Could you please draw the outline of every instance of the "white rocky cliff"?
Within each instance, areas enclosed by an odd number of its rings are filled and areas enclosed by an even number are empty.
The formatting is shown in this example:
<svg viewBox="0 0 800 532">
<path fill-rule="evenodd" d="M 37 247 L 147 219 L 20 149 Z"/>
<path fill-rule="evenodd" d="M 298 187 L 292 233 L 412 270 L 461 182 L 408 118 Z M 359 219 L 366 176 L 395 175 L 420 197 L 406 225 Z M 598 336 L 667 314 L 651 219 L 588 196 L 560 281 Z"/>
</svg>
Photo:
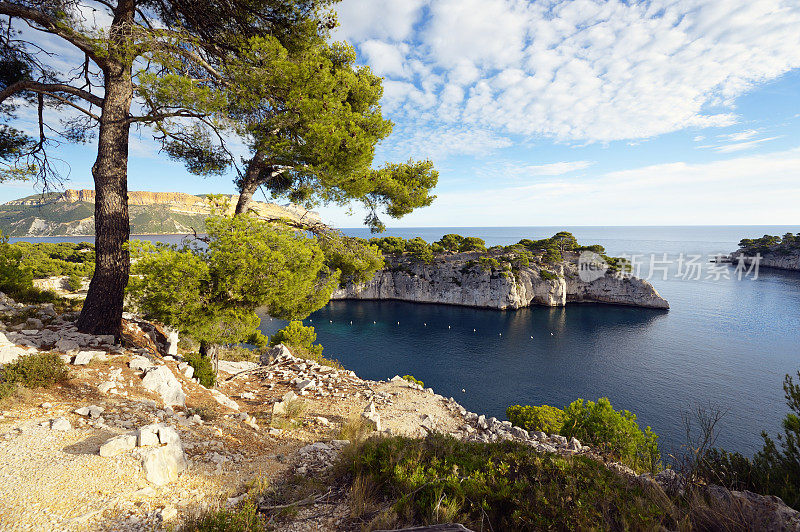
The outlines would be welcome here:
<svg viewBox="0 0 800 532">
<path fill-rule="evenodd" d="M 535 264 L 514 271 L 483 268 L 475 262 L 483 255 L 479 253 L 461 253 L 457 254 L 440 254 L 429 264 L 418 262 L 408 257 L 387 257 L 386 268 L 380 271 L 368 282 L 362 285 L 349 285 L 334 292 L 332 299 L 393 300 L 430 303 L 438 303 L 500 309 L 516 309 L 533 305 L 562 306 L 572 302 L 589 302 L 615 304 L 668 310 L 670 304 L 646 281 L 633 277 L 616 275 L 610 272 L 589 283 L 579 278 L 576 260 L 568 260 L 548 268 L 543 278 L 541 268 Z"/>
</svg>

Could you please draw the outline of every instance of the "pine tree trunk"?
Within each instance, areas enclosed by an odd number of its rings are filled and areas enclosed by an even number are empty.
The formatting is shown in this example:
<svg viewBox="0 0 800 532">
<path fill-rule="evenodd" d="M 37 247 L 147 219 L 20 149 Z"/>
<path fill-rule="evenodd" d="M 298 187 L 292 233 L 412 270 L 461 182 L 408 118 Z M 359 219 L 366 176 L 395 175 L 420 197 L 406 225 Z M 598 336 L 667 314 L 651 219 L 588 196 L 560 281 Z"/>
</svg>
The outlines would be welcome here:
<svg viewBox="0 0 800 532">
<path fill-rule="evenodd" d="M 126 245 L 130 234 L 127 181 L 128 147 L 130 125 L 128 119 L 133 91 L 130 68 L 123 65 L 114 65 L 106 70 L 105 98 L 99 131 L 97 159 L 92 169 L 95 185 L 95 210 L 96 260 L 95 270 L 77 326 L 81 332 L 95 334 L 112 334 L 119 338 L 121 331 L 124 291 L 129 280 L 130 258 Z"/>
<path fill-rule="evenodd" d="M 239 196 L 235 212 L 237 215 L 247 213 L 254 194 L 262 183 L 260 182 L 259 178 L 264 167 L 264 154 L 258 149 L 253 158 L 248 164 L 247 170 L 240 183 Z"/>
</svg>

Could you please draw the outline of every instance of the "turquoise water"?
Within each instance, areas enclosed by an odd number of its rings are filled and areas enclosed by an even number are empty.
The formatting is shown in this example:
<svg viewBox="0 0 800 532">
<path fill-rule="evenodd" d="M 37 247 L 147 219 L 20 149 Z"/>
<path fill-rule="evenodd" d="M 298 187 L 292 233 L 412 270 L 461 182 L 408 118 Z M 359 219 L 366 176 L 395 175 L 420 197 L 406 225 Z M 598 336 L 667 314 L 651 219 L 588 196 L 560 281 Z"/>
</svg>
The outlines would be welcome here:
<svg viewBox="0 0 800 532">
<path fill-rule="evenodd" d="M 509 404 L 549 404 L 562 407 L 578 397 L 593 399 L 607 395 L 616 407 L 635 411 L 642 423 L 652 426 L 669 450 L 685 441 L 681 412 L 700 406 L 713 406 L 729 411 L 722 423 L 718 445 L 750 454 L 761 446 L 760 431 L 777 432 L 786 410 L 781 385 L 784 374 L 800 370 L 800 273 L 761 269 L 755 281 L 752 274 L 739 281 L 732 266 L 714 272 L 707 261 L 709 255 L 732 252 L 741 238 L 800 231 L 800 227 L 577 227 L 569 228 L 582 243 L 602 243 L 610 255 L 642 255 L 642 275 L 650 274 L 650 254 L 655 254 L 653 284 L 672 306 L 668 312 L 606 305 L 576 305 L 558 309 L 542 308 L 502 311 L 397 302 L 333 302 L 305 321 L 315 326 L 326 353 L 367 379 L 385 379 L 397 374 L 412 374 L 443 395 L 453 396 L 468 409 L 502 418 Z M 547 238 L 562 228 L 531 227 L 525 228 L 427 228 L 388 231 L 390 235 L 408 237 L 421 236 L 430 242 L 449 232 L 482 237 L 490 244 L 510 244 L 522 238 Z M 267 335 L 283 325 L 276 320 L 265 319 L 261 325 Z M 702 265 L 699 280 L 687 262 L 698 256 L 693 263 Z M 347 229 L 348 234 L 369 237 L 368 231 Z M 154 237 L 175 242 L 179 237 Z M 80 241 L 88 238 L 60 239 L 46 239 Z"/>
</svg>

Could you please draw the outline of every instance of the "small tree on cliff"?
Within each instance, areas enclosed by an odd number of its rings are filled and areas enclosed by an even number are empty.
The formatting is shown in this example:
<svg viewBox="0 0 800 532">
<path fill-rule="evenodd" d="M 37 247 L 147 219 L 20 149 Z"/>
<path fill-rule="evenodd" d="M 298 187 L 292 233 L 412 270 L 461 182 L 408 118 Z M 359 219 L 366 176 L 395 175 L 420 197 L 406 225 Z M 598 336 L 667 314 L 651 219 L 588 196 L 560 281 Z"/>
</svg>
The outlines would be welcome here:
<svg viewBox="0 0 800 532">
<path fill-rule="evenodd" d="M 193 160 L 198 173 L 212 173 L 222 169 L 228 157 L 209 146 L 170 144 L 173 135 L 159 125 L 171 120 L 198 120 L 194 127 L 183 122 L 181 132 L 193 132 L 203 128 L 218 129 L 209 118 L 226 105 L 220 66 L 235 63 L 238 51 L 235 41 L 269 34 L 290 48 L 323 30 L 327 22 L 319 20 L 320 8 L 331 4 L 330 0 L 102 0 L 90 6 L 78 0 L 0 0 L 0 11 L 5 27 L 0 36 L 0 102 L 7 112 L 12 96 L 37 109 L 39 137 L 30 143 L 7 129 L 0 135 L 9 141 L 17 163 L 10 166 L 11 170 L 35 174 L 47 186 L 59 177 L 47 150 L 55 141 L 50 135 L 60 124 L 47 122 L 45 108 L 51 106 L 76 113 L 59 132 L 65 139 L 81 141 L 97 133 L 98 151 L 92 170 L 95 186 L 96 270 L 77 326 L 84 332 L 119 334 L 124 290 L 128 280 L 130 261 L 126 243 L 130 235 L 127 196 L 127 169 L 129 132 L 132 125 L 156 124 L 168 150 Z M 45 63 L 58 49 L 44 50 L 18 30 L 23 28 L 56 37 L 52 42 L 67 46 L 79 56 L 72 71 L 56 71 Z M 108 27 L 99 27 L 87 19 L 94 16 L 111 18 Z"/>
</svg>

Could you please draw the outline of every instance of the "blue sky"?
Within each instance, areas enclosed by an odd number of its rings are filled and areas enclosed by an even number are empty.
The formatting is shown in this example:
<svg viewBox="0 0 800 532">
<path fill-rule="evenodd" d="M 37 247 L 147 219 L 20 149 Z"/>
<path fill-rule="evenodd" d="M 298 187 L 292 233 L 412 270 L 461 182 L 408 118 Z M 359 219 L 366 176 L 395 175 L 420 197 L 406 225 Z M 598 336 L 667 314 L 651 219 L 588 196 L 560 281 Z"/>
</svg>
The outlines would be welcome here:
<svg viewBox="0 0 800 532">
<path fill-rule="evenodd" d="M 574 0 L 547 2 L 515 0 L 344 0 L 337 9 L 341 25 L 334 37 L 354 44 L 361 60 L 384 78 L 383 113 L 396 123 L 393 135 L 379 147 L 376 163 L 431 157 L 441 173 L 435 204 L 388 225 L 399 226 L 797 224 L 800 208 L 800 4 L 795 0 L 688 0 L 637 2 Z M 147 129 L 133 137 L 128 188 L 137 190 L 234 193 L 231 176 L 199 179 L 158 154 Z M 94 145 L 61 147 L 59 154 L 70 167 L 70 188 L 92 188 L 89 170 L 94 159 Z M 343 208 L 319 208 L 326 219 L 341 227 L 359 226 L 364 214 L 355 206 L 352 217 Z M 0 202 L 35 192 L 28 184 L 2 184 Z"/>
</svg>

